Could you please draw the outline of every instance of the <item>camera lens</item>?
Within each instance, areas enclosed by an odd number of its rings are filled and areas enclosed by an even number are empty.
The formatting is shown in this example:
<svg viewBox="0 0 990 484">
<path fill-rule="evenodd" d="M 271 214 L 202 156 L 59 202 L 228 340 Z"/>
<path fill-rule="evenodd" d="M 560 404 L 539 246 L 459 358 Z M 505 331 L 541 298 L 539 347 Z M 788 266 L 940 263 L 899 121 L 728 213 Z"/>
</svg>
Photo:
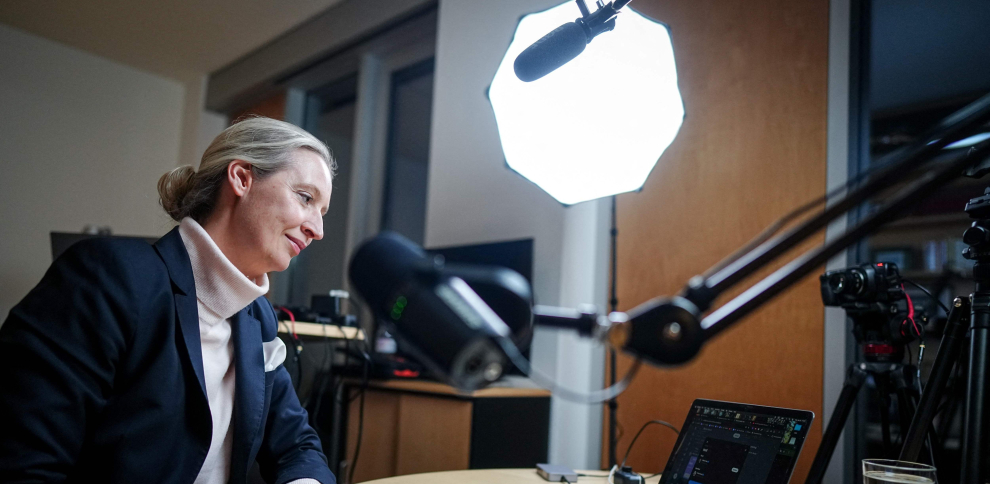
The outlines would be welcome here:
<svg viewBox="0 0 990 484">
<path fill-rule="evenodd" d="M 841 274 L 835 274 L 830 277 L 828 283 L 833 293 L 838 294 L 843 294 L 846 288 L 846 279 L 845 275 L 840 273 Z"/>
</svg>

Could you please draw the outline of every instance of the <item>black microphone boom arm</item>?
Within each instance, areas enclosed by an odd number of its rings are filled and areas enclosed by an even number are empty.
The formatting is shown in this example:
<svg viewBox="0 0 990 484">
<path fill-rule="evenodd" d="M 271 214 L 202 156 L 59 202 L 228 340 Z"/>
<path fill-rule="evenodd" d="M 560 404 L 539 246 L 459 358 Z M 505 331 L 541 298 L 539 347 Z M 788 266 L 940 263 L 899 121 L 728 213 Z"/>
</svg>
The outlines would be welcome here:
<svg viewBox="0 0 990 484">
<path fill-rule="evenodd" d="M 625 314 L 598 316 L 597 334 L 613 346 L 656 365 L 678 364 L 691 360 L 706 341 L 728 328 L 848 247 L 895 219 L 907 208 L 976 165 L 990 158 L 990 141 L 984 141 L 956 158 L 944 162 L 932 163 L 944 147 L 972 135 L 990 120 L 990 94 L 987 94 L 943 120 L 914 143 L 890 155 L 883 162 L 883 169 L 815 216 L 745 253 L 707 277 L 697 276 L 691 279 L 679 296 L 649 300 Z M 886 188 L 909 179 L 911 183 L 896 193 L 888 202 L 837 238 L 800 255 L 720 307 L 705 315 L 717 297 L 747 277 L 766 267 L 776 259 L 823 229 L 831 222 Z M 566 326 L 558 310 L 552 323 L 543 311 L 535 310 L 534 325 Z M 586 310 L 572 325 L 586 327 L 589 316 Z M 935 165 L 917 176 L 918 171 L 930 164 Z"/>
</svg>

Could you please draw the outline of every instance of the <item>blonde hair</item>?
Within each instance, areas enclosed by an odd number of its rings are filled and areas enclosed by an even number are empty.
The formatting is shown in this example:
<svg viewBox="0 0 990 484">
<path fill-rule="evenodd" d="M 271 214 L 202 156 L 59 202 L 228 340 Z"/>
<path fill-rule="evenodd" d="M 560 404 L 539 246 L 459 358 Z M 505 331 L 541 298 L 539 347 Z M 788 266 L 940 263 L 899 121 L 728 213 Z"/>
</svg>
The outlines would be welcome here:
<svg viewBox="0 0 990 484">
<path fill-rule="evenodd" d="M 336 163 L 325 144 L 306 131 L 289 123 L 265 117 L 250 117 L 232 125 L 217 136 L 203 154 L 198 171 L 189 165 L 180 166 L 163 175 L 158 181 L 158 190 L 162 207 L 176 222 L 188 216 L 201 223 L 210 215 L 215 207 L 220 190 L 226 178 L 228 164 L 236 159 L 250 163 L 253 174 L 259 179 L 266 177 L 288 166 L 290 154 L 298 149 L 307 149 L 321 156 L 333 175 L 336 168 Z"/>
</svg>

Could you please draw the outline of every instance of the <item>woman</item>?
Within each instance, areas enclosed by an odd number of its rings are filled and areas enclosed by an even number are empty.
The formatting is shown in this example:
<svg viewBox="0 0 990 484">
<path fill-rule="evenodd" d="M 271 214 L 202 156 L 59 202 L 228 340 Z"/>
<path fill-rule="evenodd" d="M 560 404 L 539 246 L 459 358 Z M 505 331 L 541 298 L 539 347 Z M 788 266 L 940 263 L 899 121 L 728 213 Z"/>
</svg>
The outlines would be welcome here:
<svg viewBox="0 0 990 484">
<path fill-rule="evenodd" d="M 297 399 L 284 366 L 285 349 L 278 337 L 275 313 L 265 298 L 269 271 L 280 271 L 312 241 L 323 237 L 322 219 L 329 203 L 334 162 L 325 144 L 291 124 L 265 118 L 253 118 L 234 124 L 218 136 L 204 153 L 198 172 L 186 165 L 164 175 L 158 183 L 162 206 L 180 225 L 151 246 L 139 241 L 94 239 L 76 244 L 54 262 L 40 283 L 11 311 L 0 333 L 0 482 L 94 482 L 243 483 L 254 460 L 268 482 L 334 483 L 319 441 Z"/>
</svg>

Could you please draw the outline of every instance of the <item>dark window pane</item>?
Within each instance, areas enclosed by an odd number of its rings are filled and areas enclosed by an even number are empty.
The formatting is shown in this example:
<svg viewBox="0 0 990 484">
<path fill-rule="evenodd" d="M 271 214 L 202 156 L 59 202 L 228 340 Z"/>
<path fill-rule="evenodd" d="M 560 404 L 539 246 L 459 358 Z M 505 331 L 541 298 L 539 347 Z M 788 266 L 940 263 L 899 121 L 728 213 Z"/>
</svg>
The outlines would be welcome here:
<svg viewBox="0 0 990 484">
<path fill-rule="evenodd" d="M 387 151 L 382 220 L 382 229 L 395 231 L 422 245 L 424 236 L 428 174 L 428 166 L 434 61 L 430 59 L 394 73 L 392 80 L 391 107 Z"/>
<path fill-rule="evenodd" d="M 356 101 L 356 75 L 333 82 L 322 88 L 307 93 L 307 101 L 304 128 L 318 138 L 327 143 L 337 164 L 328 212 L 324 217 L 324 239 L 315 241 L 295 259 L 290 275 L 290 288 L 287 300 L 288 304 L 309 306 L 312 294 L 325 294 L 332 289 L 343 288 L 345 266 L 346 228 L 348 224 L 350 172 Z"/>
</svg>

